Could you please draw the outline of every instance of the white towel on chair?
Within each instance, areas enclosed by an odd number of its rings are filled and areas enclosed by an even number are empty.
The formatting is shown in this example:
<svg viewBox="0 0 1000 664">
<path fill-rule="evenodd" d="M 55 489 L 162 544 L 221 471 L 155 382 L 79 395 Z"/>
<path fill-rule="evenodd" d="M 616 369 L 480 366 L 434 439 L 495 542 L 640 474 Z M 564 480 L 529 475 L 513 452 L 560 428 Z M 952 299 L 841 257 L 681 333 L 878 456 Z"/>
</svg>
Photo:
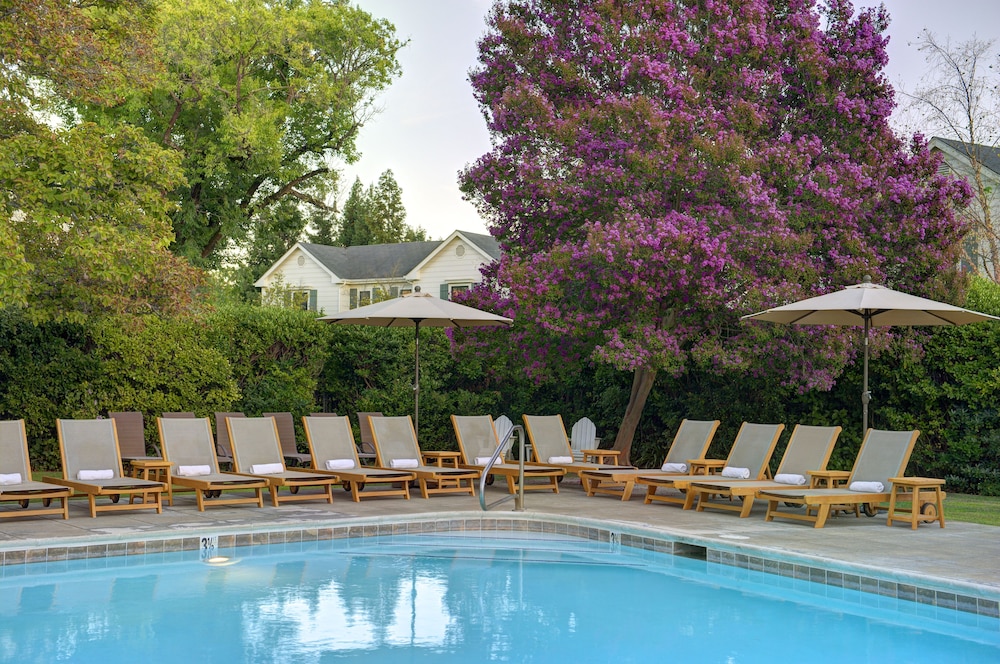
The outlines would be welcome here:
<svg viewBox="0 0 1000 664">
<path fill-rule="evenodd" d="M 848 487 L 850 491 L 870 493 L 884 493 L 884 487 L 883 483 L 876 481 L 856 481 L 851 483 Z"/>
<path fill-rule="evenodd" d="M 326 470 L 339 470 L 341 469 L 346 470 L 355 468 L 355 463 L 354 459 L 330 459 L 325 462 Z"/>
<path fill-rule="evenodd" d="M 571 464 L 574 460 L 572 456 L 552 456 L 548 458 L 547 463 L 555 465 L 564 464 Z"/>
<path fill-rule="evenodd" d="M 18 484 L 22 483 L 22 478 L 20 473 L 14 473 L 10 474 L 0 474 L 0 485 L 9 485 Z"/>
<path fill-rule="evenodd" d="M 688 469 L 688 464 L 682 463 L 665 462 L 661 467 L 661 471 L 676 473 L 687 473 Z"/>
<path fill-rule="evenodd" d="M 485 466 L 491 460 L 492 456 L 483 456 L 475 457 L 475 465 L 481 466 Z M 500 460 L 498 457 L 498 463 Z"/>
<path fill-rule="evenodd" d="M 417 459 L 409 458 L 402 458 L 400 459 L 394 459 L 390 461 L 390 467 L 395 469 L 418 468 L 420 464 Z"/>
<path fill-rule="evenodd" d="M 211 465 L 179 465 L 176 473 L 180 476 L 194 476 L 207 475 L 211 474 Z"/>
<path fill-rule="evenodd" d="M 750 468 L 732 467 L 727 467 L 729 466 L 723 468 L 721 476 L 725 478 L 742 479 L 750 479 Z"/>
<path fill-rule="evenodd" d="M 798 474 L 783 473 L 774 475 L 774 481 L 779 483 L 793 485 L 805 485 L 807 481 L 805 476 Z"/>
<path fill-rule="evenodd" d="M 255 464 L 251 465 L 251 473 L 256 474 L 275 474 L 283 472 L 285 467 L 280 463 L 266 463 L 264 464 Z"/>
<path fill-rule="evenodd" d="M 102 469 L 98 470 L 82 470 L 78 471 L 78 479 L 84 481 L 88 481 L 110 479 L 114 479 L 114 473 L 112 469 Z"/>
</svg>

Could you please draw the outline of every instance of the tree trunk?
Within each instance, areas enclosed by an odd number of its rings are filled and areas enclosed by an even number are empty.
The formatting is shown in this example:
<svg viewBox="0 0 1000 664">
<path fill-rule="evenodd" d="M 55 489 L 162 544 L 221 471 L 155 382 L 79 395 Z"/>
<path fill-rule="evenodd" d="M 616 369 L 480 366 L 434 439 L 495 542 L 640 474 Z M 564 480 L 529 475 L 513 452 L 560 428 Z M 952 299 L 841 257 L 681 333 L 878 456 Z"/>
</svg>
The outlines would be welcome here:
<svg viewBox="0 0 1000 664">
<path fill-rule="evenodd" d="M 655 381 L 656 371 L 650 369 L 640 368 L 635 370 L 630 397 L 623 419 L 618 431 L 613 448 L 620 451 L 619 463 L 623 465 L 631 465 L 630 452 L 636 429 L 647 398 Z"/>
</svg>

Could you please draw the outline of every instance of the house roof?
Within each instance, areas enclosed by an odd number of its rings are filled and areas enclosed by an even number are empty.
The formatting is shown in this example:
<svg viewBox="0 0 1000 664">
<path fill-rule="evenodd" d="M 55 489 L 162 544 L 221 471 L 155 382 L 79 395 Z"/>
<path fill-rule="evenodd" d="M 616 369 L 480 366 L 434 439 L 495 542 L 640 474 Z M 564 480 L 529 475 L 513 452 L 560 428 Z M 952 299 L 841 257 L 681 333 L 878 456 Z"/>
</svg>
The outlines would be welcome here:
<svg viewBox="0 0 1000 664">
<path fill-rule="evenodd" d="M 500 259 L 499 244 L 489 235 L 457 231 L 444 240 L 340 247 L 300 242 L 300 247 L 311 255 L 328 270 L 342 279 L 351 280 L 381 279 L 405 276 L 455 236 L 461 236 L 491 258 Z"/>
<path fill-rule="evenodd" d="M 967 144 L 961 141 L 939 137 L 933 137 L 933 140 L 938 141 L 954 151 L 971 159 L 974 157 L 981 164 L 995 173 L 1000 174 L 1000 150 L 996 147 L 987 146 L 976 144 Z"/>
</svg>

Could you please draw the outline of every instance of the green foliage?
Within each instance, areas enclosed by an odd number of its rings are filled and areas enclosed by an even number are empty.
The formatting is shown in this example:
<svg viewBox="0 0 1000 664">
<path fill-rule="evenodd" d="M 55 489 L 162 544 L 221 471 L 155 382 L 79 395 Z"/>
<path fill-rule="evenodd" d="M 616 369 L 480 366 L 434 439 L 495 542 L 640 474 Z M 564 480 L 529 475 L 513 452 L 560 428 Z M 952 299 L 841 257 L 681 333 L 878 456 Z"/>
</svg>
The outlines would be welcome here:
<svg viewBox="0 0 1000 664">
<path fill-rule="evenodd" d="M 317 321 L 312 312 L 274 307 L 263 307 L 237 304 L 222 306 L 205 316 L 205 340 L 229 361 L 241 397 L 233 405 L 233 409 L 251 415 L 275 411 L 290 411 L 297 417 L 316 410 L 315 399 L 317 380 L 329 351 L 330 326 Z"/>
<path fill-rule="evenodd" d="M 421 227 L 414 228 L 405 224 L 406 212 L 403 206 L 401 189 L 396 182 L 391 170 L 387 170 L 381 174 L 377 183 L 365 189 L 359 177 L 356 179 L 345 202 L 340 221 L 340 230 L 335 241 L 338 246 L 357 246 L 375 244 L 387 244 L 403 242 L 426 241 L 426 233 Z"/>
</svg>

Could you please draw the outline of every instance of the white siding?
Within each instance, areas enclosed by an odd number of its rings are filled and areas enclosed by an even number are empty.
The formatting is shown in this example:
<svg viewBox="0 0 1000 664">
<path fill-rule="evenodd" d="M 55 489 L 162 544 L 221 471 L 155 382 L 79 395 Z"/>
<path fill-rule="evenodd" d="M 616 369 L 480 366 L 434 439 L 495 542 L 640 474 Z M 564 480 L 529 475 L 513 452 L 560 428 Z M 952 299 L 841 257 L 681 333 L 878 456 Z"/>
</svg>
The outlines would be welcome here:
<svg viewBox="0 0 1000 664">
<path fill-rule="evenodd" d="M 279 274 L 283 277 L 285 287 L 301 290 L 317 290 L 317 309 L 328 314 L 337 312 L 339 304 L 338 289 L 333 286 L 331 275 L 310 256 L 298 248 L 288 255 L 266 281 L 265 289 L 269 287 L 277 278 Z M 304 265 L 299 265 L 299 257 L 304 257 Z"/>
<path fill-rule="evenodd" d="M 480 267 L 488 262 L 477 249 L 456 236 L 439 249 L 435 254 L 420 270 L 416 283 L 420 285 L 423 292 L 438 296 L 441 284 L 458 285 L 470 285 L 481 281 Z M 460 257 L 457 250 L 460 246 L 464 248 L 464 254 Z"/>
</svg>

